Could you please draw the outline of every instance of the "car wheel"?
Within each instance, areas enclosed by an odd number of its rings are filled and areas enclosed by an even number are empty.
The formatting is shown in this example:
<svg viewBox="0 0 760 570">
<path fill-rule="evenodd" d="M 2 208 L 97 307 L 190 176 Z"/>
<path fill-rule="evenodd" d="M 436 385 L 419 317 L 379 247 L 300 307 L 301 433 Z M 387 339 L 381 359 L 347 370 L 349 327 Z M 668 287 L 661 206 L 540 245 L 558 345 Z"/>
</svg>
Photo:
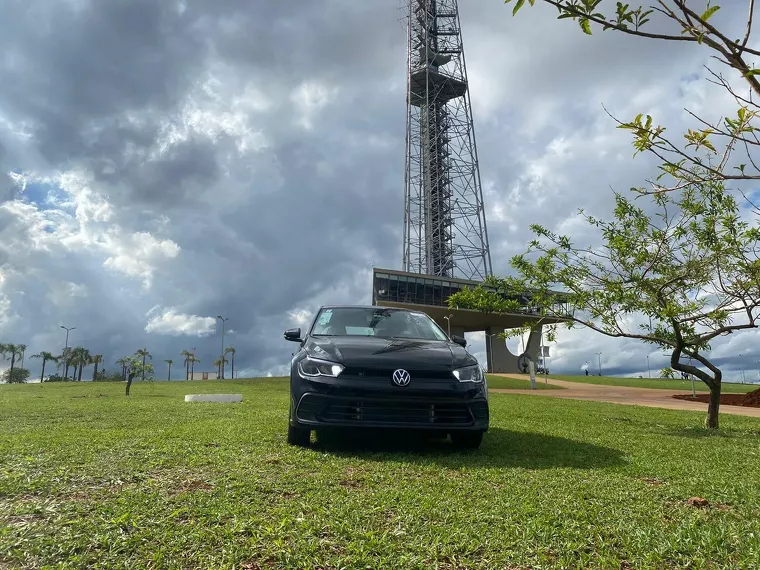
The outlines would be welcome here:
<svg viewBox="0 0 760 570">
<path fill-rule="evenodd" d="M 483 431 L 466 431 L 464 432 L 455 432 L 451 433 L 451 439 L 454 446 L 460 449 L 478 449 L 481 444 L 483 436 Z"/>
<path fill-rule="evenodd" d="M 288 444 L 303 447 L 308 446 L 310 442 L 311 430 L 300 428 L 290 425 L 288 425 L 288 429 L 287 440 Z"/>
</svg>

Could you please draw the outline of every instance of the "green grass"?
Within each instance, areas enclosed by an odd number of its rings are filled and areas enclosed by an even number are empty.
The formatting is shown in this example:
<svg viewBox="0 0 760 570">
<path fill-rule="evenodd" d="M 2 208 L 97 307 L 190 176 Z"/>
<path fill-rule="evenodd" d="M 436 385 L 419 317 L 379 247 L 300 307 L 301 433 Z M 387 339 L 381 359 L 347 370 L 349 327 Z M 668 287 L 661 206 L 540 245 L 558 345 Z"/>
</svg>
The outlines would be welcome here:
<svg viewBox="0 0 760 570">
<path fill-rule="evenodd" d="M 487 374 L 487 380 L 489 389 L 530 389 L 530 381 L 528 377 L 521 379 Z M 565 389 L 562 387 L 545 383 L 543 376 L 536 376 L 536 388 L 542 390 L 547 389 L 551 390 L 560 389 Z"/>
<path fill-rule="evenodd" d="M 585 375 L 562 375 L 550 374 L 549 377 L 554 379 L 572 382 L 602 385 L 606 385 L 675 390 L 682 390 L 691 392 L 692 385 L 690 380 L 683 380 L 636 378 L 626 378 Z M 760 388 L 760 385 L 729 383 L 722 383 L 722 393 L 746 393 Z M 695 381 L 695 387 L 697 392 L 710 392 L 707 387 L 702 381 Z"/>
<path fill-rule="evenodd" d="M 444 442 L 420 445 L 407 438 L 377 442 L 321 441 L 308 450 L 286 446 L 287 384 L 279 379 L 251 381 L 134 384 L 130 398 L 123 396 L 124 385 L 80 383 L 0 386 L 0 568 L 331 568 L 447 569 L 470 568 L 750 568 L 757 564 L 760 547 L 760 420 L 724 414 L 719 436 L 700 429 L 705 414 L 510 394 L 491 394 L 492 427 L 478 452 L 457 452 Z M 182 395 L 200 391 L 243 392 L 243 404 L 185 404 Z M 686 503 L 693 495 L 707 499 L 711 506 L 699 509 Z"/>
</svg>

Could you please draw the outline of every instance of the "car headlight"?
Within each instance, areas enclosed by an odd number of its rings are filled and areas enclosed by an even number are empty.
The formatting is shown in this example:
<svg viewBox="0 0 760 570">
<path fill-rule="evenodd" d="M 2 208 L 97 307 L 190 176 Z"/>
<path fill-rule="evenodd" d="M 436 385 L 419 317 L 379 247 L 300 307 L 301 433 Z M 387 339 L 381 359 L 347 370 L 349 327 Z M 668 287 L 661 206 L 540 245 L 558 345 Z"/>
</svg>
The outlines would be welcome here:
<svg viewBox="0 0 760 570">
<path fill-rule="evenodd" d="M 461 382 L 473 382 L 478 383 L 483 381 L 483 372 L 480 365 L 473 365 L 454 370 L 452 375 Z"/>
<path fill-rule="evenodd" d="M 307 357 L 298 363 L 299 372 L 302 376 L 311 377 L 325 376 L 334 378 L 340 375 L 344 369 L 343 365 L 333 362 Z"/>
</svg>

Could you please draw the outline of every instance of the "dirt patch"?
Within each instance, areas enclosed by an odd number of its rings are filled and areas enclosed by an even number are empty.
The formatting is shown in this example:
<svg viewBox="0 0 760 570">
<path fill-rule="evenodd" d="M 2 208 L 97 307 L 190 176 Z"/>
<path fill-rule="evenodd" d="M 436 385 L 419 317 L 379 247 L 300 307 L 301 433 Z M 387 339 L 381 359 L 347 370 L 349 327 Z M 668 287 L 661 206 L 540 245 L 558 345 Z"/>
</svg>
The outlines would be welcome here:
<svg viewBox="0 0 760 570">
<path fill-rule="evenodd" d="M 204 481 L 196 480 L 185 480 L 180 483 L 179 488 L 179 492 L 205 491 L 209 491 L 213 489 L 213 485 L 210 484 Z"/>
<path fill-rule="evenodd" d="M 721 394 L 720 405 L 728 405 L 760 408 L 760 388 L 746 394 Z M 677 394 L 672 396 L 673 398 L 695 402 L 709 403 L 710 394 L 698 394 L 694 396 L 690 394 Z"/>
</svg>

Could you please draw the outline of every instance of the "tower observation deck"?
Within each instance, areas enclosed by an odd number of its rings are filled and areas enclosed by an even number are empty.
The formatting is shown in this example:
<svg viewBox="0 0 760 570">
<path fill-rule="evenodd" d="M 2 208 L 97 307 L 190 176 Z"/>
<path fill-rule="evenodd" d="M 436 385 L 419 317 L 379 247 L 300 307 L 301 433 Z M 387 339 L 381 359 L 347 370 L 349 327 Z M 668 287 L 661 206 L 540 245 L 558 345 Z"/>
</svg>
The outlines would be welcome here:
<svg viewBox="0 0 760 570">
<path fill-rule="evenodd" d="M 476 147 L 457 0 L 406 0 L 408 37 L 407 54 L 407 101 L 405 201 L 403 268 L 407 272 L 482 281 L 491 272 L 491 261 Z"/>
</svg>

